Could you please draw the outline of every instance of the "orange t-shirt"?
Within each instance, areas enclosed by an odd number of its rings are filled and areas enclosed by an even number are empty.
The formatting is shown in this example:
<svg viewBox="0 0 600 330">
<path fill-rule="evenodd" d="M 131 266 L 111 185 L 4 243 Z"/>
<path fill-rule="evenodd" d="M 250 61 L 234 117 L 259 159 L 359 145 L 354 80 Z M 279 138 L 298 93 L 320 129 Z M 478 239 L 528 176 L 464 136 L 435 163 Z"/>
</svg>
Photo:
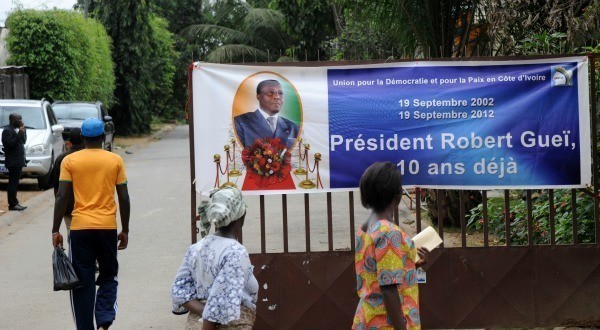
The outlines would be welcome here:
<svg viewBox="0 0 600 330">
<path fill-rule="evenodd" d="M 115 200 L 115 185 L 127 184 L 124 164 L 121 157 L 113 153 L 100 149 L 85 149 L 66 156 L 61 164 L 60 181 L 72 182 L 75 200 L 74 209 L 72 213 L 72 219 L 71 230 L 95 229 L 117 229 L 116 217 L 117 207 Z"/>
</svg>

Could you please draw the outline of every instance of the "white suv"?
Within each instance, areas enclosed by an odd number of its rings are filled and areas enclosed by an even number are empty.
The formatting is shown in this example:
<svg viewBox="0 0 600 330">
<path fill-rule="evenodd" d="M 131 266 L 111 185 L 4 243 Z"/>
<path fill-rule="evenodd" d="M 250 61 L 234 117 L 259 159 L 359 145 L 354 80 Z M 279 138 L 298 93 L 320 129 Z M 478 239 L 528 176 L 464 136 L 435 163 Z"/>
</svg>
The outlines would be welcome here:
<svg viewBox="0 0 600 330">
<path fill-rule="evenodd" d="M 27 140 L 25 145 L 26 157 L 26 167 L 23 168 L 22 177 L 33 178 L 37 178 L 40 189 L 47 189 L 51 186 L 48 180 L 55 160 L 64 150 L 64 142 L 62 136 L 64 130 L 63 126 L 59 125 L 51 105 L 47 100 L 27 100 L 7 99 L 5 100 L 0 100 L 0 134 L 9 123 L 9 115 L 16 112 L 22 116 L 22 120 L 26 128 Z M 0 178 L 8 178 L 8 172 L 5 166 L 5 160 L 3 148 L 0 140 Z"/>
</svg>

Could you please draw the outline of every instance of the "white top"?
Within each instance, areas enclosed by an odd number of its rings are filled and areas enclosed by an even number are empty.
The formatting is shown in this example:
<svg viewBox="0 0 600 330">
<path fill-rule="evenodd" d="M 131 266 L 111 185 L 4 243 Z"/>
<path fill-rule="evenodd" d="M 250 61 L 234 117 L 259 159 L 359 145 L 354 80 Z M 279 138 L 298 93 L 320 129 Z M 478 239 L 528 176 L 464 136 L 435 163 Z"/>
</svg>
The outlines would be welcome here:
<svg viewBox="0 0 600 330">
<path fill-rule="evenodd" d="M 240 305 L 246 306 L 251 309 L 256 309 L 256 305 L 258 290 L 258 283 L 253 274 L 253 269 L 246 248 L 235 240 L 210 234 L 189 247 L 182 264 L 175 278 L 172 289 L 173 313 L 182 314 L 188 311 L 183 304 L 194 299 L 207 300 L 202 318 L 214 322 L 225 324 L 240 318 Z"/>
</svg>

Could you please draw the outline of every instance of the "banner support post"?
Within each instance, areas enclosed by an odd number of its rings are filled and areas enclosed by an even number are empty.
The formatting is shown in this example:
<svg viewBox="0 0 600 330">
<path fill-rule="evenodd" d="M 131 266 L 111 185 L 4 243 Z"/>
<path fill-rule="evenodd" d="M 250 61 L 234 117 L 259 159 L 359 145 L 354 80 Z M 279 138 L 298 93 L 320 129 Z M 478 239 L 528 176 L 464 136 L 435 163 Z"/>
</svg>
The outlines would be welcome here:
<svg viewBox="0 0 600 330">
<path fill-rule="evenodd" d="M 191 207 L 190 211 L 191 231 L 191 244 L 195 244 L 197 241 L 197 235 L 198 229 L 196 223 L 196 187 L 195 164 L 195 155 L 194 122 L 193 91 L 193 82 L 192 75 L 194 67 L 193 63 L 188 71 L 188 79 L 189 83 L 188 94 L 188 100 L 191 100 L 191 104 L 189 104 L 188 119 L 189 129 L 190 163 L 190 187 Z"/>
</svg>

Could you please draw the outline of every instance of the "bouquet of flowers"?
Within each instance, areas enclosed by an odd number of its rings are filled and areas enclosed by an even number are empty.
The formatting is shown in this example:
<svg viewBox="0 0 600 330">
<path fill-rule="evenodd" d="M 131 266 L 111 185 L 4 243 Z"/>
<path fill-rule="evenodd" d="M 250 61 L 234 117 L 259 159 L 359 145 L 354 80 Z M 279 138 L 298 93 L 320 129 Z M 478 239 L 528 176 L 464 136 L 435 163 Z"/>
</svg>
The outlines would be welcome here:
<svg viewBox="0 0 600 330">
<path fill-rule="evenodd" d="M 247 169 L 247 173 L 254 176 L 260 186 L 268 185 L 269 183 L 280 182 L 284 180 L 289 174 L 291 170 L 290 160 L 292 154 L 286 149 L 286 145 L 282 143 L 279 138 L 263 138 L 261 139 L 256 139 L 253 144 L 242 151 L 242 160 Z"/>
</svg>

